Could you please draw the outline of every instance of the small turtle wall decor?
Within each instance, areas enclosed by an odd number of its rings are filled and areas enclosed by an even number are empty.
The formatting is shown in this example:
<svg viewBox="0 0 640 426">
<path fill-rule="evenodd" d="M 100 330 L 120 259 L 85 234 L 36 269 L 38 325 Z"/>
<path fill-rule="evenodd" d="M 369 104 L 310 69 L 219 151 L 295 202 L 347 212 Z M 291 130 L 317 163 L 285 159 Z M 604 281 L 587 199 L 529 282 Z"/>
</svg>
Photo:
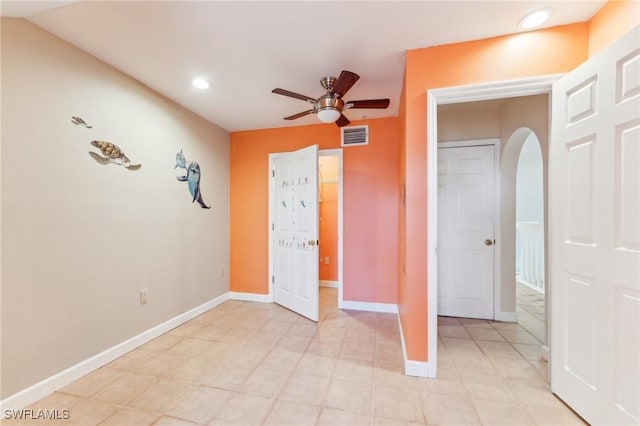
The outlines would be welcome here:
<svg viewBox="0 0 640 426">
<path fill-rule="evenodd" d="M 197 201 L 202 208 L 209 209 L 211 208 L 205 204 L 200 193 L 200 181 L 201 173 L 199 164 L 195 161 L 187 162 L 182 150 L 176 154 L 176 164 L 173 169 L 182 168 L 186 170 L 187 174 L 184 176 L 176 176 L 177 180 L 182 182 L 186 181 L 192 197 L 192 202 Z"/>
<path fill-rule="evenodd" d="M 138 164 L 133 165 L 128 158 L 120 148 L 111 142 L 95 140 L 89 143 L 95 147 L 97 147 L 102 155 L 90 151 L 89 155 L 100 164 L 104 165 L 113 164 L 121 165 L 127 169 L 133 171 L 139 170 L 142 165 Z"/>
</svg>

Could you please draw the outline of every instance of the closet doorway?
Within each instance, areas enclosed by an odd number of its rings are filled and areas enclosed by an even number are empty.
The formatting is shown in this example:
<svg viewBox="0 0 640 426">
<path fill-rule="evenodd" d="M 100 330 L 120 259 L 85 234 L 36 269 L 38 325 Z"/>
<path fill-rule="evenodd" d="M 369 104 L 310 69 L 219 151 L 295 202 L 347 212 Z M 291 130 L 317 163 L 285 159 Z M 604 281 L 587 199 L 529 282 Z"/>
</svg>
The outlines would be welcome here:
<svg viewBox="0 0 640 426">
<path fill-rule="evenodd" d="M 343 187 L 342 158 L 342 149 L 319 150 L 318 170 L 319 220 L 319 283 L 320 287 L 336 288 L 338 293 L 338 308 L 342 308 L 343 294 L 342 286 L 343 282 L 343 255 L 342 244 L 343 238 L 342 219 L 343 215 L 342 202 Z"/>
</svg>

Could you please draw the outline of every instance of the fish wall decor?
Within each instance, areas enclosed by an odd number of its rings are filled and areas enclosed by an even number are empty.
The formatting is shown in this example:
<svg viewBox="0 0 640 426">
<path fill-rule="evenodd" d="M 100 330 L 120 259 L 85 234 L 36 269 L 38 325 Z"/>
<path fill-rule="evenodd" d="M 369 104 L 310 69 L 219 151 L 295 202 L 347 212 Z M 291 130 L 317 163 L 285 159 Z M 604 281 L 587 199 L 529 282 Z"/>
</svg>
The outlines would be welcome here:
<svg viewBox="0 0 640 426">
<path fill-rule="evenodd" d="M 120 148 L 111 142 L 94 140 L 90 144 L 99 149 L 102 155 L 90 151 L 89 155 L 100 164 L 104 165 L 113 164 L 121 165 L 127 169 L 133 171 L 139 170 L 142 165 L 138 164 L 133 165 L 128 158 Z"/>
<path fill-rule="evenodd" d="M 201 173 L 199 164 L 194 161 L 187 162 L 182 150 L 176 154 L 176 164 L 173 169 L 182 168 L 186 170 L 186 176 L 176 176 L 177 180 L 182 182 L 186 181 L 192 197 L 192 202 L 197 201 L 202 208 L 209 209 L 211 208 L 204 203 L 200 190 L 200 183 Z"/>
<path fill-rule="evenodd" d="M 73 124 L 78 125 L 91 129 L 94 126 L 92 126 L 87 123 L 81 118 L 76 116 L 72 116 L 71 121 Z"/>
</svg>

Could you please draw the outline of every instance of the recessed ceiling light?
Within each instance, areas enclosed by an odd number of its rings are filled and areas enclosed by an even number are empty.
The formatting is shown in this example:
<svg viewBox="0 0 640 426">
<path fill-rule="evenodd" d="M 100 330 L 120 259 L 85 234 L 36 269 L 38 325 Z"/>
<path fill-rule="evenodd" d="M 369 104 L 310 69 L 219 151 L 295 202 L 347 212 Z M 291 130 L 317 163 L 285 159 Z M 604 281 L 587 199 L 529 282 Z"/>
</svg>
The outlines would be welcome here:
<svg viewBox="0 0 640 426">
<path fill-rule="evenodd" d="M 539 26 L 547 20 L 551 16 L 552 10 L 551 8 L 544 8 L 532 12 L 528 14 L 519 21 L 519 26 L 524 29 L 531 29 Z"/>
<path fill-rule="evenodd" d="M 192 80 L 192 85 L 197 88 L 202 90 L 206 89 L 210 87 L 210 83 L 206 80 L 202 78 L 196 78 Z"/>
</svg>

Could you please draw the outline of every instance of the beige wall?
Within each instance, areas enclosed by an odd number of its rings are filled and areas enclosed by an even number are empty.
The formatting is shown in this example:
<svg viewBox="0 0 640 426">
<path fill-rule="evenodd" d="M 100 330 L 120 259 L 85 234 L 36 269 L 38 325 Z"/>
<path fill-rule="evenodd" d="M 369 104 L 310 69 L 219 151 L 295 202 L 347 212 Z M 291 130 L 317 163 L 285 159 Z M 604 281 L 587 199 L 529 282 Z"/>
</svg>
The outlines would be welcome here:
<svg viewBox="0 0 640 426">
<path fill-rule="evenodd" d="M 546 188 L 548 141 L 549 106 L 547 94 L 499 100 L 464 103 L 438 106 L 438 141 L 454 141 L 493 138 L 499 138 L 501 142 L 501 158 L 500 162 L 501 184 L 500 194 L 501 234 L 501 276 L 502 280 L 501 305 L 501 312 L 515 312 L 515 205 L 516 173 L 519 154 L 526 137 L 532 130 L 536 135 L 540 143 L 543 160 L 544 188 L 544 199 L 546 207 Z"/>
<path fill-rule="evenodd" d="M 466 103 L 450 104 L 438 106 L 438 125 L 437 129 L 438 137 L 438 141 L 460 141 L 476 139 L 486 139 L 499 137 L 500 133 L 501 107 L 503 100 L 497 100 L 493 101 L 471 102 Z"/>
<path fill-rule="evenodd" d="M 1 311 L 2 336 L 1 395 L 2 399 L 228 291 L 228 133 L 182 108 L 85 53 L 21 19 L 2 18 L 1 108 L 2 288 Z M 188 160 L 198 160 L 202 173 L 201 190 L 209 211 L 192 204 L 186 183 L 175 180 L 183 170 L 174 170 L 176 152 L 183 148 Z M 130 171 L 116 165 L 101 166 L 88 155 L 93 139 L 112 141 L 122 148 L 133 162 L 143 163 L 140 171 Z M 71 124 L 71 115 L 80 116 L 94 126 L 91 130 Z M 139 290 L 148 289 L 149 304 L 139 305 Z"/>
</svg>

